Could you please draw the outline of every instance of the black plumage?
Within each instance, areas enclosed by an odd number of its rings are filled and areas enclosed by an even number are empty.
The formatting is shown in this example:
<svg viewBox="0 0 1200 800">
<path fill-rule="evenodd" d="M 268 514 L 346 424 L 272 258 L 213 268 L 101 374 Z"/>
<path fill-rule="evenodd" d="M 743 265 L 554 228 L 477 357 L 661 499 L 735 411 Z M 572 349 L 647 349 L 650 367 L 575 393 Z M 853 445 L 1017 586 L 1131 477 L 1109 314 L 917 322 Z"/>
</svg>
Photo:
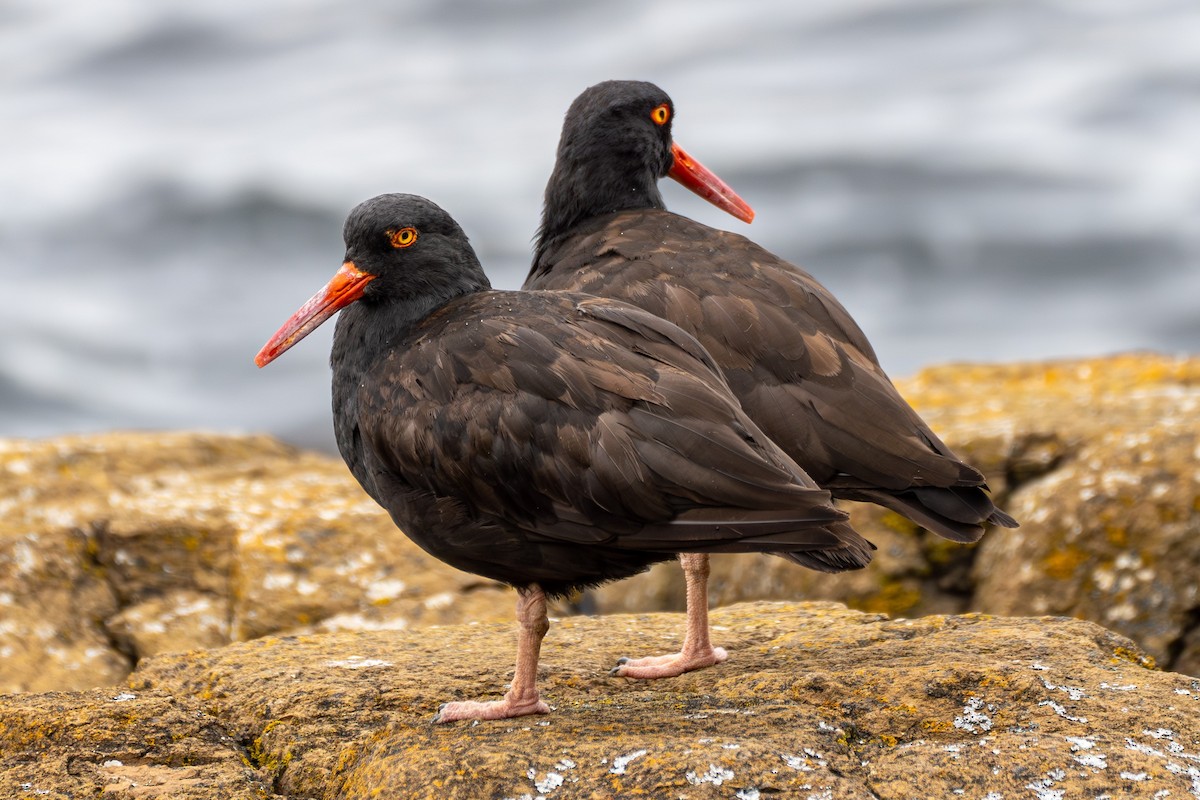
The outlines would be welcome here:
<svg viewBox="0 0 1200 800">
<path fill-rule="evenodd" d="M 574 293 L 493 291 L 462 230 L 444 211 L 423 198 L 394 193 L 358 205 L 345 223 L 346 262 L 330 284 L 294 315 L 258 355 L 260 366 L 272 360 L 340 308 L 331 357 L 335 430 L 338 447 L 355 478 L 409 537 L 431 554 L 455 567 L 511 584 L 521 590 L 522 647 L 533 647 L 545 629 L 544 597 L 637 573 L 680 552 L 774 552 L 820 570 L 835 571 L 865 566 L 873 548 L 854 531 L 824 492 L 746 417 L 711 358 L 693 337 L 666 321 L 628 304 Z M 461 704 L 443 712 L 442 719 L 542 712 L 528 669 L 529 653 L 508 697 L 493 704 Z"/>
<path fill-rule="evenodd" d="M 671 125 L 674 109 L 669 96 L 651 83 L 612 80 L 587 89 L 571 106 L 565 120 L 556 164 L 546 189 L 544 212 L 526 288 L 578 291 L 623 300 L 671 321 L 697 337 L 715 359 L 751 419 L 821 485 L 840 498 L 872 502 L 890 508 L 942 536 L 964 543 L 979 540 L 988 524 L 1015 527 L 1016 521 L 991 503 L 982 474 L 957 457 L 902 398 L 885 373 L 865 335 L 838 300 L 811 275 L 739 235 L 714 229 L 667 211 L 656 182 L 668 174 L 693 188 L 706 179 L 689 178 L 695 163 L 672 142 Z M 719 205 L 748 221 L 753 213 L 718 193 Z"/>
</svg>

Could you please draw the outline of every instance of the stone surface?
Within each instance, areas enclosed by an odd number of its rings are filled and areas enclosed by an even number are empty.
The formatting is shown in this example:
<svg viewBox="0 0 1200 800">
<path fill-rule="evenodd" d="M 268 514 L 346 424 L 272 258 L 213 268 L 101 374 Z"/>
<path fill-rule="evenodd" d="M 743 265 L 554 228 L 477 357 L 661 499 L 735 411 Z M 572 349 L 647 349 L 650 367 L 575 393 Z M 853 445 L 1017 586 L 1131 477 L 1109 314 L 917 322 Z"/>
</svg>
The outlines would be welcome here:
<svg viewBox="0 0 1200 800">
<path fill-rule="evenodd" d="M 0 441 L 0 691 L 32 691 L 114 685 L 144 656 L 277 634 L 403 628 L 511 618 L 511 599 L 501 587 L 445 567 L 416 548 L 360 490 L 338 459 L 298 452 L 268 438 L 196 434 L 118 433 L 37 441 Z M 762 555 L 715 557 L 711 592 L 715 605 L 755 599 L 827 599 L 898 617 L 971 611 L 1082 616 L 1132 636 L 1167 667 L 1200 675 L 1200 601 L 1194 576 L 1200 568 L 1200 360 L 1138 354 L 1091 360 L 991 366 L 954 365 L 926 370 L 899 386 L 948 443 L 988 474 L 998 500 L 1025 523 L 1021 529 L 991 531 L 979 547 L 949 543 L 882 509 L 850 503 L 854 524 L 880 546 L 875 563 L 864 571 L 828 577 Z M 578 607 L 605 612 L 681 609 L 684 597 L 679 569 L 672 563 L 581 598 Z"/>
<path fill-rule="evenodd" d="M 187 698 L 176 699 L 160 693 L 138 694 L 120 689 L 0 696 L 0 796 L 7 798 L 62 800 L 100 796 L 117 800 L 263 800 L 272 796 L 258 771 L 249 763 L 247 751 L 227 735 L 220 721 L 203 713 Z"/>
<path fill-rule="evenodd" d="M 508 618 L 512 611 L 502 588 L 444 566 L 415 547 L 356 485 L 339 460 L 296 451 L 268 438 L 186 434 L 116 433 L 38 441 L 0 441 L 0 691 L 33 691 L 113 685 L 122 681 L 139 658 L 161 652 L 213 646 L 275 632 L 375 627 L 389 629 L 462 620 Z"/>
<path fill-rule="evenodd" d="M 984 540 L 977 557 L 975 605 L 999 614 L 1063 614 L 1092 619 L 1135 639 L 1157 658 L 1180 668 L 1196 669 L 1195 651 L 1184 654 L 1200 608 L 1200 505 L 1200 360 L 1172 362 L 1131 359 L 1106 361 L 1103 380 L 1097 380 L 1095 365 L 1078 364 L 1033 374 L 1042 390 L 1021 394 L 1019 422 L 1027 438 L 1059 442 L 1063 453 L 1051 471 L 1026 479 L 1012 496 L 1012 512 L 1023 520 L 1023 528 Z"/>
<path fill-rule="evenodd" d="M 431 724 L 440 701 L 498 695 L 512 671 L 514 632 L 509 624 L 485 623 L 430 630 L 352 632 L 268 638 L 207 651 L 159 656 L 141 663 L 126 691 L 14 696 L 0 700 L 0 796 L 91 796 L 110 786 L 114 797 L 460 798 L 759 797 L 894 800 L 946 798 L 1196 797 L 1200 790 L 1200 680 L 1155 670 L 1133 643 L 1087 622 L 1058 618 L 1016 619 L 972 615 L 893 620 L 827 603 L 758 603 L 715 610 L 715 641 L 732 651 L 726 664 L 673 679 L 648 684 L 608 677 L 607 670 L 620 655 L 655 652 L 677 645 L 684 621 L 676 613 L 555 620 L 542 655 L 543 692 L 555 709 L 549 716 L 482 723 Z"/>
<path fill-rule="evenodd" d="M 928 533 L 895 514 L 872 506 L 847 503 L 855 527 L 879 546 L 875 561 L 865 570 L 833 576 L 798 569 L 780 559 L 754 555 L 713 558 L 711 601 L 716 605 L 755 599 L 824 599 L 845 602 L 857 609 L 909 616 L 970 611 L 1024 615 L 1059 614 L 1092 619 L 1135 639 L 1166 666 L 1200 675 L 1200 514 L 1200 358 L 1177 358 L 1141 353 L 1095 359 L 1007 365 L 951 365 L 927 369 L 897 386 L 952 449 L 985 472 L 999 504 L 1022 521 L 1019 530 L 990 530 L 980 545 L 960 546 Z M 644 575 L 597 590 L 592 607 L 599 612 L 683 609 L 683 580 L 677 565 L 663 564 Z"/>
</svg>

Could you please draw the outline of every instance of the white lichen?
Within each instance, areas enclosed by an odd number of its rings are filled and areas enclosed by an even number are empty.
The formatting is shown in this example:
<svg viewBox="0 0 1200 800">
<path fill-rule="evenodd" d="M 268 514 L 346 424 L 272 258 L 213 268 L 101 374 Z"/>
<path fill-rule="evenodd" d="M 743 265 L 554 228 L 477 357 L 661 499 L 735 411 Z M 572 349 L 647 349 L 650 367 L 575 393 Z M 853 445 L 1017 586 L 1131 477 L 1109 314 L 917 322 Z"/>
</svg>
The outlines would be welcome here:
<svg viewBox="0 0 1200 800">
<path fill-rule="evenodd" d="M 706 772 L 702 774 L 698 774 L 694 771 L 690 770 L 685 773 L 685 777 L 689 784 L 697 786 L 708 783 L 718 786 L 734 778 L 734 772 L 730 769 L 718 766 L 710 763 Z"/>
<path fill-rule="evenodd" d="M 780 757 L 786 765 L 796 770 L 806 772 L 815 770 L 809 763 L 810 759 L 816 763 L 818 767 L 823 767 L 827 766 L 827 762 L 824 758 L 824 756 L 811 748 L 805 747 L 802 751 L 802 755 L 790 755 L 781 753 Z"/>
<path fill-rule="evenodd" d="M 367 658 L 360 656 L 351 656 L 347 658 L 339 660 L 329 660 L 325 662 L 325 666 L 330 668 L 359 669 L 365 669 L 385 667 L 392 667 L 394 663 L 382 659 L 372 658 Z"/>
<path fill-rule="evenodd" d="M 1045 779 L 1038 783 L 1027 784 L 1025 788 L 1033 791 L 1038 800 L 1063 800 L 1066 790 L 1051 788 L 1053 783 L 1050 779 Z"/>
<path fill-rule="evenodd" d="M 1082 724 L 1087 724 L 1088 720 L 1086 717 L 1080 717 L 1069 714 L 1065 708 L 1061 704 L 1048 700 L 1038 702 L 1038 706 L 1048 706 L 1059 716 L 1066 720 Z"/>
<path fill-rule="evenodd" d="M 624 775 L 628 766 L 632 761 L 649 753 L 644 749 L 640 749 L 624 755 L 613 758 L 612 766 L 609 770 L 610 774 Z"/>
<path fill-rule="evenodd" d="M 1108 765 L 1106 760 L 1107 755 L 1099 753 L 1086 753 L 1074 756 L 1074 760 L 1083 766 L 1096 769 L 1107 769 Z"/>
<path fill-rule="evenodd" d="M 1061 691 L 1066 693 L 1071 700 L 1077 701 L 1088 697 L 1083 687 L 1061 685 L 1056 685 L 1042 678 L 1042 682 L 1046 689 L 1053 691 Z"/>
<path fill-rule="evenodd" d="M 438 610 L 449 607 L 453 604 L 455 597 L 453 593 L 449 592 L 442 592 L 426 598 L 423 604 L 427 610 Z"/>
<path fill-rule="evenodd" d="M 564 782 L 564 778 L 560 773 L 549 771 L 544 778 L 539 780 L 532 778 L 535 787 L 540 794 L 546 795 L 552 792 L 561 786 Z"/>
<path fill-rule="evenodd" d="M 371 582 L 365 589 L 366 598 L 373 603 L 380 603 L 393 600 L 401 596 L 406 587 L 405 581 L 397 579 L 385 579 Z"/>
<path fill-rule="evenodd" d="M 991 730 L 993 726 L 991 718 L 984 713 L 985 703 L 981 697 L 972 697 L 967 700 L 960 715 L 955 717 L 953 723 L 955 728 L 974 733 L 986 732 Z M 995 710 L 993 705 L 987 704 L 986 708 L 990 711 Z"/>
</svg>

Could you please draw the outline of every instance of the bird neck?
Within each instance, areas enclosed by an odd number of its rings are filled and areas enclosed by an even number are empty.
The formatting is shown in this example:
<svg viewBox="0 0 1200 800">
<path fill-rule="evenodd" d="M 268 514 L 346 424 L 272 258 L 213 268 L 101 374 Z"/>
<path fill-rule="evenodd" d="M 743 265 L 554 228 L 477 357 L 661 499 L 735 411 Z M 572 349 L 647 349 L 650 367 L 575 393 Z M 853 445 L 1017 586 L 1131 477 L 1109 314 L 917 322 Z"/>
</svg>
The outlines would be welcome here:
<svg viewBox="0 0 1200 800">
<path fill-rule="evenodd" d="M 442 284 L 437 289 L 413 295 L 385 295 L 377 297 L 367 296 L 341 310 L 336 324 L 331 357 L 331 366 L 335 373 L 335 380 L 356 385 L 376 361 L 403 344 L 417 325 L 436 310 L 458 297 L 490 289 L 490 283 L 481 269 L 463 273 L 455 281 Z"/>
<path fill-rule="evenodd" d="M 580 158 L 560 150 L 558 160 L 546 187 L 542 217 L 537 236 L 533 262 L 535 270 L 548 251 L 583 222 L 595 217 L 628 210 L 665 209 L 665 204 L 657 183 L 658 179 L 645 164 L 626 167 L 609 158 Z"/>
</svg>

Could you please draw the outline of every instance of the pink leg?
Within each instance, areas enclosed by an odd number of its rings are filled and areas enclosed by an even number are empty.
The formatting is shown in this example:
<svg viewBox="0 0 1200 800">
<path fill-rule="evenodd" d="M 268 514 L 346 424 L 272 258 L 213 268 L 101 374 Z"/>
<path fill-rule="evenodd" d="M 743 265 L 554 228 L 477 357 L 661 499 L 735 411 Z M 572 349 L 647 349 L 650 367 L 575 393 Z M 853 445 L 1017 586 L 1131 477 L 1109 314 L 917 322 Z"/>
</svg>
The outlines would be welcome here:
<svg viewBox="0 0 1200 800">
<path fill-rule="evenodd" d="M 687 625 L 683 647 L 679 653 L 633 660 L 622 658 L 610 674 L 622 677 L 649 679 L 678 676 L 686 672 L 709 667 L 726 660 L 729 654 L 722 648 L 714 648 L 710 643 L 707 602 L 707 583 L 709 575 L 709 557 L 704 554 L 680 554 L 679 558 L 685 575 L 687 607 Z"/>
<path fill-rule="evenodd" d="M 517 617 L 519 628 L 516 667 L 510 689 L 500 701 L 462 701 L 443 704 L 434 720 L 441 723 L 467 719 L 499 719 L 550 713 L 550 708 L 540 699 L 536 686 L 537 672 L 541 643 L 549 627 L 544 591 L 535 584 L 524 590 L 518 590 Z"/>
</svg>

